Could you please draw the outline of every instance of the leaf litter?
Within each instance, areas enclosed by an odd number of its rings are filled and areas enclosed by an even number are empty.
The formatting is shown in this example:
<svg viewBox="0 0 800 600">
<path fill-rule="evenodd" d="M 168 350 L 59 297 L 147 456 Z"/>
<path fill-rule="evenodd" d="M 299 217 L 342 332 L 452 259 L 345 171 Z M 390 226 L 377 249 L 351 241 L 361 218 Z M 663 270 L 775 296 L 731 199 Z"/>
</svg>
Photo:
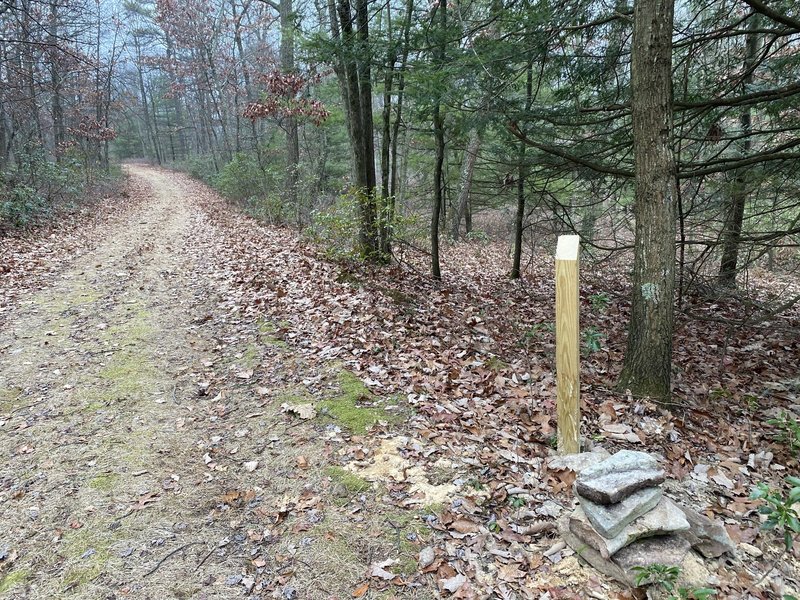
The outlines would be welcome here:
<svg viewBox="0 0 800 600">
<path fill-rule="evenodd" d="M 267 228 L 230 209 L 201 183 L 152 169 L 135 168 L 132 184 L 141 196 L 170 192 L 192 200 L 175 234 L 181 266 L 161 269 L 170 283 L 149 307 L 186 328 L 191 343 L 174 340 L 176 399 L 156 406 L 154 414 L 97 407 L 66 428 L 63 414 L 40 409 L 35 389 L 23 391 L 24 415 L 2 411 L 18 442 L 47 430 L 57 444 L 86 444 L 87 433 L 108 418 L 148 427 L 148 462 L 119 481 L 137 500 L 168 479 L 160 500 L 119 523 L 120 539 L 99 541 L 137 550 L 122 558 L 89 539 L 76 547 L 94 564 L 69 590 L 88 597 L 109 584 L 124 593 L 173 589 L 176 576 L 211 598 L 226 597 L 231 586 L 255 597 L 360 597 L 386 590 L 398 597 L 626 597 L 627 592 L 585 568 L 553 536 L 553 520 L 571 505 L 572 471 L 548 467 L 554 430 L 552 260 L 544 253 L 533 258 L 524 283 L 507 281 L 505 248 L 493 245 L 460 245 L 445 249 L 444 283 L 435 283 L 407 265 L 379 269 L 327 261 L 302 239 L 287 230 Z M 769 588 L 753 586 L 776 553 L 775 542 L 758 530 L 757 506 L 747 498 L 754 480 L 775 481 L 798 466 L 762 424 L 765 415 L 795 403 L 797 390 L 789 381 L 798 370 L 797 311 L 779 318 L 781 323 L 731 330 L 697 314 L 736 316 L 732 298 L 710 305 L 701 298 L 689 299 L 694 318 L 679 317 L 676 350 L 676 407 L 671 409 L 612 390 L 624 349 L 626 261 L 611 262 L 583 278 L 582 320 L 605 334 L 602 350 L 582 357 L 585 432 L 609 450 L 631 446 L 664 455 L 673 490 L 725 522 L 735 541 L 763 549 L 764 556 L 744 567 L 721 563 L 714 568 L 722 594 L 767 598 Z M 342 372 L 352 373 L 368 392 L 357 392 L 354 407 L 385 412 L 362 433 L 350 431 L 318 408 L 341 393 Z M 148 533 L 168 525 L 170 552 L 197 538 L 205 543 L 172 554 L 144 584 L 129 571 L 145 572 L 168 554 L 157 554 Z M 148 270 L 139 260 L 148 246 L 135 239 L 127 270 L 114 265 L 113 257 L 90 256 L 92 263 L 107 264 L 118 290 L 134 272 Z M 7 489 L 44 490 L 44 483 L 20 481 L 19 467 L 48 450 L 32 445 L 32 453 L 15 455 L 4 475 Z M 97 342 L 91 309 L 71 326 L 70 343 Z M 102 526 L 101 513 L 86 510 L 88 502 L 68 503 L 92 531 Z M 69 572 L 62 568 L 62 584 L 32 577 L 33 590 L 66 588 Z M 796 564 L 792 556 L 774 573 L 792 586 Z M 164 303 L 191 305 L 189 321 L 164 307 Z M 588 300 L 594 293 L 608 294 L 609 306 L 597 311 Z M 152 261 L 166 265 L 165 252 L 154 235 Z M 20 556 L 31 564 L 47 565 L 29 545 Z M 160 418 L 173 443 L 151 434 Z M 55 313 L 45 332 L 64 335 Z M 91 368 L 90 356 L 79 353 L 78 369 Z M 101 323 L 112 329 L 116 322 L 104 311 Z M 429 497 L 422 484 L 447 492 Z M 257 357 L 245 366 L 242 361 L 253 346 Z M 103 497 L 111 508 L 120 489 Z M 392 578 L 371 576 L 376 565 Z M 775 460 L 755 460 L 768 448 Z M 59 376 L 42 385 L 62 388 Z M 191 496 L 190 510 L 175 508 Z M 75 390 L 91 382 L 70 381 Z"/>
</svg>

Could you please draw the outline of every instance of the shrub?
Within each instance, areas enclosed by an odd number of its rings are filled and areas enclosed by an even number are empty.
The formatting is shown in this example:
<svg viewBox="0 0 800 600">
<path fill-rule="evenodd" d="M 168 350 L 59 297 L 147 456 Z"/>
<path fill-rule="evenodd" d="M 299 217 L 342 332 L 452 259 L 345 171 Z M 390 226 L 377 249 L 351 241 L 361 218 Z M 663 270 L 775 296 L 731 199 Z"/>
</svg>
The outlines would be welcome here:
<svg viewBox="0 0 800 600">
<path fill-rule="evenodd" d="M 775 435 L 775 440 L 784 443 L 792 456 L 796 456 L 800 447 L 800 423 L 788 413 L 783 411 L 778 418 L 767 419 L 767 424 L 774 426 L 779 430 Z"/>
<path fill-rule="evenodd" d="M 259 220 L 273 225 L 285 223 L 291 218 L 291 207 L 287 207 L 282 198 L 274 195 L 271 195 L 261 198 L 254 196 L 248 197 L 243 203 L 244 211 L 249 215 Z"/>
<path fill-rule="evenodd" d="M 761 525 L 764 530 L 782 530 L 785 550 L 791 550 L 793 546 L 794 536 L 800 533 L 800 517 L 794 507 L 796 503 L 800 502 L 800 478 L 789 476 L 785 479 L 791 487 L 786 497 L 780 490 L 772 490 L 764 483 L 759 483 L 750 495 L 751 499 L 763 500 L 764 504 L 759 507 L 759 513 L 766 516 L 766 521 Z"/>
<path fill-rule="evenodd" d="M 184 166 L 185 170 L 193 177 L 206 182 L 210 182 L 215 172 L 214 164 L 212 158 L 208 156 L 191 156 L 186 162 Z"/>
<path fill-rule="evenodd" d="M 254 155 L 245 153 L 237 153 L 220 171 L 212 180 L 214 187 L 227 197 L 237 201 L 246 201 L 253 197 L 266 197 L 270 191 L 275 189 L 274 183 L 266 170 L 262 169 Z"/>
<path fill-rule="evenodd" d="M 320 247 L 324 255 L 330 259 L 339 260 L 357 259 L 357 241 L 359 228 L 358 207 L 356 193 L 348 193 L 341 196 L 328 208 L 312 211 L 312 224 L 306 231 L 313 243 Z"/>
<path fill-rule="evenodd" d="M 668 594 L 667 600 L 706 600 L 717 593 L 712 588 L 693 588 L 681 587 L 677 585 L 681 570 L 676 566 L 668 566 L 656 563 L 645 567 L 632 567 L 636 574 L 636 586 L 651 585 L 659 587 Z"/>
<path fill-rule="evenodd" d="M 44 198 L 39 195 L 36 189 L 27 185 L 19 184 L 2 191 L 3 200 L 0 204 L 0 223 L 6 223 L 14 227 L 23 227 L 36 217 L 47 211 L 48 205 Z"/>
</svg>

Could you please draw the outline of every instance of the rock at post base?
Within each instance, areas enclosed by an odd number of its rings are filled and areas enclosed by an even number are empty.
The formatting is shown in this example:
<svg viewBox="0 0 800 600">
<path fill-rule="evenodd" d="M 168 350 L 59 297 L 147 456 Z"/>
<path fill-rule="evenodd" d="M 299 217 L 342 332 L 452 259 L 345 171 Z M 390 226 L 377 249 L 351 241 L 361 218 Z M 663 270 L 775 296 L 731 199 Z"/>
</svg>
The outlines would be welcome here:
<svg viewBox="0 0 800 600">
<path fill-rule="evenodd" d="M 621 551 L 612 559 L 606 559 L 597 551 L 572 533 L 569 528 L 569 518 L 565 516 L 558 521 L 558 531 L 569 547 L 583 560 L 599 572 L 627 586 L 635 587 L 638 573 L 631 568 L 659 563 L 671 566 L 680 566 L 682 572 L 680 583 L 691 587 L 701 587 L 706 584 L 710 574 L 703 564 L 691 550 L 689 543 L 678 536 L 674 535 L 655 537 L 637 541 Z"/>
<path fill-rule="evenodd" d="M 605 505 L 596 503 L 584 498 L 579 498 L 581 507 L 586 516 L 597 532 L 606 538 L 612 538 L 616 536 L 628 525 L 638 518 L 646 514 L 658 505 L 662 497 L 663 492 L 661 487 L 649 487 L 638 491 L 617 503 Z"/>
<path fill-rule="evenodd" d="M 555 471 L 566 470 L 570 470 L 579 473 L 587 468 L 597 465 L 609 458 L 611 454 L 601 446 L 588 452 L 584 452 L 576 454 L 560 455 L 555 455 L 548 458 L 547 463 L 548 468 Z"/>
<path fill-rule="evenodd" d="M 558 529 L 559 533 L 568 546 L 573 549 L 579 558 L 585 561 L 599 572 L 623 584 L 633 586 L 634 582 L 623 569 L 613 562 L 602 557 L 598 551 L 584 542 L 570 531 L 569 524 L 569 516 L 565 516 L 558 520 Z"/>
<path fill-rule="evenodd" d="M 691 546 L 685 539 L 677 535 L 667 535 L 639 540 L 617 553 L 612 560 L 626 575 L 634 586 L 638 574 L 634 567 L 645 567 L 656 564 L 668 566 L 681 566 L 691 551 Z"/>
<path fill-rule="evenodd" d="M 688 530 L 689 524 L 680 508 L 667 497 L 662 497 L 660 502 L 655 508 L 623 528 L 618 535 L 610 539 L 605 538 L 596 531 L 580 506 L 569 516 L 569 528 L 571 532 L 599 552 L 603 558 L 609 558 L 622 549 L 639 539 L 647 537 L 677 533 Z"/>
<path fill-rule="evenodd" d="M 643 488 L 657 486 L 665 481 L 665 471 L 659 467 L 655 458 L 645 453 L 627 450 L 622 450 L 599 464 L 583 469 L 575 480 L 575 491 L 584 498 L 599 504 L 611 504 L 619 502 L 631 494 Z"/>
<path fill-rule="evenodd" d="M 681 534 L 700 554 L 707 558 L 716 558 L 726 553 L 735 554 L 735 545 L 722 524 L 713 521 L 704 515 L 686 506 L 680 506 L 690 526 L 689 530 Z"/>
</svg>

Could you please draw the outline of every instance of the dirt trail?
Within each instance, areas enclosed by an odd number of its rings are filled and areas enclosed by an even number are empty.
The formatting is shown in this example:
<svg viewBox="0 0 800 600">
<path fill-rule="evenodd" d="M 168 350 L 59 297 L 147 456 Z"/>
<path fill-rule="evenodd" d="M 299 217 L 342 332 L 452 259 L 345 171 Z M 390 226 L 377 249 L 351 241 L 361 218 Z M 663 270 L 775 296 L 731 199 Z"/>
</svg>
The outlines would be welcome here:
<svg viewBox="0 0 800 600">
<path fill-rule="evenodd" d="M 134 165 L 128 169 L 134 183 L 151 191 L 138 212 L 109 229 L 105 242 L 63 271 L 46 289 L 22 301 L 0 332 L 0 552 L 4 568 L 0 575 L 0 598 L 233 598 L 255 593 L 274 577 L 258 577 L 253 562 L 277 577 L 281 568 L 262 546 L 270 541 L 271 500 L 290 490 L 290 469 L 300 448 L 285 449 L 275 409 L 264 408 L 251 375 L 270 346 L 221 310 L 222 278 L 214 280 L 208 261 L 215 229 L 187 195 L 184 179 L 159 170 Z M 269 368 L 280 371 L 282 358 L 275 355 Z M 259 508 L 262 523 L 250 509 Z"/>
</svg>

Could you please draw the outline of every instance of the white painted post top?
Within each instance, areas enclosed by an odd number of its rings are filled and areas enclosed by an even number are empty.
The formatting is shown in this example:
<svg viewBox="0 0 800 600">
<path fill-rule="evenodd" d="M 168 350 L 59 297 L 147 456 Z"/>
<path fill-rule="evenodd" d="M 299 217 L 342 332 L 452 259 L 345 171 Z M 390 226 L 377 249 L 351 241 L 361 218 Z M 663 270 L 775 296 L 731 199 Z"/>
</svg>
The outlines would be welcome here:
<svg viewBox="0 0 800 600">
<path fill-rule="evenodd" d="M 580 237 L 579 235 L 561 235 L 558 238 L 555 260 L 577 260 L 578 256 Z"/>
</svg>

